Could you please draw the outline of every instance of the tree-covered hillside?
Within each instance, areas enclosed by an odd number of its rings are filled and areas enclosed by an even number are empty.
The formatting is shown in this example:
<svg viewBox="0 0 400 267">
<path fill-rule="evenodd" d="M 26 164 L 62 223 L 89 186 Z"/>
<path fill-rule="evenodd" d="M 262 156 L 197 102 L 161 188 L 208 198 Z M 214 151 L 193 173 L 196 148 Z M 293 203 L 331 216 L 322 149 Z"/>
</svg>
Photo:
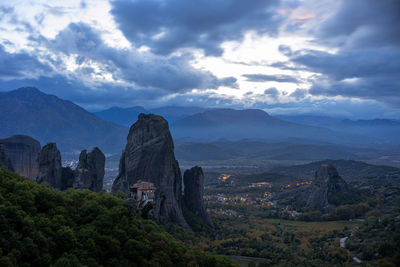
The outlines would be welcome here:
<svg viewBox="0 0 400 267">
<path fill-rule="evenodd" d="M 144 220 L 131 215 L 123 200 L 106 192 L 96 193 L 86 190 L 80 191 L 72 189 L 62 192 L 44 185 L 39 185 L 4 169 L 0 168 L 0 266 L 153 266 L 236 266 L 227 259 L 223 257 L 203 252 L 175 239 L 154 222 L 150 220 Z"/>
</svg>

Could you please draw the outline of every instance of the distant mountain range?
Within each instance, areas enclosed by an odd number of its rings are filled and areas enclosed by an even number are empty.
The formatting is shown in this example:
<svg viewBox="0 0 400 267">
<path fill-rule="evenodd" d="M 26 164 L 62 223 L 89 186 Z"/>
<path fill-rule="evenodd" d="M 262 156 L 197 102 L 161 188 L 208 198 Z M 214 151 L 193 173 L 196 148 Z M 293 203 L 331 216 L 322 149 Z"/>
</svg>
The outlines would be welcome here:
<svg viewBox="0 0 400 267">
<path fill-rule="evenodd" d="M 400 143 L 400 120 L 383 119 L 363 120 L 354 120 L 335 118 L 323 116 L 301 115 L 278 115 L 277 118 L 290 122 L 295 122 L 307 125 L 327 128 L 336 131 L 352 134 L 357 134 L 362 133 L 362 135 L 370 137 L 381 142 L 390 143 Z"/>
<path fill-rule="evenodd" d="M 146 109 L 140 106 L 125 108 L 114 107 L 94 114 L 69 101 L 63 100 L 53 95 L 48 95 L 34 88 L 28 87 L 0 93 L 0 138 L 5 138 L 17 134 L 23 134 L 31 136 L 44 144 L 51 141 L 56 142 L 62 152 L 78 151 L 98 146 L 106 153 L 119 153 L 126 143 L 126 136 L 129 128 L 137 119 L 139 113 L 152 113 L 161 115 L 168 120 L 174 139 L 180 143 L 176 153 L 186 159 L 204 159 L 207 155 L 216 158 L 234 158 L 245 154 L 231 148 L 239 144 L 228 144 L 232 141 L 237 142 L 244 139 L 249 139 L 266 143 L 281 143 L 280 148 L 267 157 L 272 159 L 289 158 L 300 158 L 310 160 L 324 158 L 337 158 L 358 159 L 354 154 L 341 148 L 333 148 L 333 144 L 371 144 L 378 140 L 387 140 L 399 143 L 398 132 L 400 122 L 387 120 L 361 121 L 354 121 L 317 117 L 286 116 L 274 117 L 263 111 L 258 109 L 237 110 L 231 109 L 208 109 L 197 107 L 176 107 L 172 106 L 152 109 Z M 214 142 L 222 138 L 226 139 L 227 143 Z M 253 152 L 246 156 L 257 157 Z M 247 143 L 240 148 L 246 150 Z M 205 146 L 204 142 L 210 143 Z M 327 156 L 323 157 L 324 152 Z M 252 146 L 257 151 L 256 147 Z"/>
<path fill-rule="evenodd" d="M 307 143 L 326 142 L 343 144 L 400 143 L 400 121 L 387 119 L 361 120 L 352 121 L 347 119 L 313 115 L 283 115 L 271 116 L 263 110 L 257 109 L 238 110 L 221 108 L 215 109 L 208 109 L 197 107 L 185 107 L 173 106 L 149 109 L 139 106 L 127 108 L 112 107 L 106 110 L 94 113 L 99 118 L 130 127 L 136 120 L 139 113 L 152 113 L 160 115 L 166 118 L 170 125 L 172 133 L 175 139 L 186 139 L 192 141 L 208 141 L 223 138 L 234 140 L 247 139 L 262 139 L 272 141 L 289 139 L 293 142 L 303 142 Z"/>
<path fill-rule="evenodd" d="M 53 95 L 49 95 L 42 92 L 35 88 L 26 87 L 11 91 L 0 93 L 0 138 L 5 138 L 17 134 L 22 134 L 30 136 L 40 141 L 43 146 L 48 142 L 55 142 L 62 152 L 79 151 L 97 146 L 106 152 L 120 152 L 125 145 L 128 129 L 124 127 L 111 122 L 102 120 L 96 116 L 77 105 L 69 101 L 63 100 Z"/>
<path fill-rule="evenodd" d="M 108 121 L 113 122 L 122 126 L 130 127 L 137 119 L 139 114 L 142 113 L 150 113 L 143 107 L 139 106 L 135 106 L 135 107 L 124 108 L 116 107 L 109 108 L 109 109 L 92 113 L 94 114 L 98 117 L 104 120 Z"/>
<path fill-rule="evenodd" d="M 192 115 L 177 121 L 171 125 L 172 131 L 174 138 L 182 138 L 189 137 L 201 140 L 215 140 L 220 138 L 224 138 L 232 140 L 251 139 L 259 139 L 272 141 L 285 140 L 289 138 L 306 139 L 311 142 L 324 142 L 339 143 L 343 144 L 348 143 L 358 143 L 366 138 L 361 138 L 361 135 L 342 133 L 319 127 L 300 124 L 281 120 L 270 115 L 265 111 L 257 109 L 238 110 L 230 109 L 213 109 Z"/>
<path fill-rule="evenodd" d="M 155 114 L 160 115 L 167 119 L 169 123 L 172 123 L 187 116 L 202 112 L 206 110 L 205 108 L 195 107 L 177 107 L 171 106 L 152 109 L 146 109 L 140 106 L 126 108 L 114 107 L 101 111 L 92 113 L 102 119 L 113 122 L 117 124 L 129 127 L 135 122 L 136 122 L 137 118 L 140 113 L 151 113 Z"/>
</svg>

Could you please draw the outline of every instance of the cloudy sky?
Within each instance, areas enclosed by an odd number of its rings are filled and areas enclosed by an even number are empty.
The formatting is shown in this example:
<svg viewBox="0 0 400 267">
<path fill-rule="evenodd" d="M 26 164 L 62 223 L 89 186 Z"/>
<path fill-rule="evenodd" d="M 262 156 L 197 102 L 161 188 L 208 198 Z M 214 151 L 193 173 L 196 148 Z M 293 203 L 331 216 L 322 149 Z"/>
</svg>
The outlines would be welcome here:
<svg viewBox="0 0 400 267">
<path fill-rule="evenodd" d="M 34 86 L 41 90 L 75 102 L 90 110 L 98 110 L 114 106 L 127 107 L 137 105 L 152 107 L 169 105 L 246 108 L 261 108 L 273 114 L 315 114 L 357 118 L 400 118 L 400 1 L 396 0 L 267 0 L 132 0 L 128 1 L 84 0 L 57 1 L 1 0 L 0 5 L 0 91 L 8 91 L 23 86 Z"/>
</svg>

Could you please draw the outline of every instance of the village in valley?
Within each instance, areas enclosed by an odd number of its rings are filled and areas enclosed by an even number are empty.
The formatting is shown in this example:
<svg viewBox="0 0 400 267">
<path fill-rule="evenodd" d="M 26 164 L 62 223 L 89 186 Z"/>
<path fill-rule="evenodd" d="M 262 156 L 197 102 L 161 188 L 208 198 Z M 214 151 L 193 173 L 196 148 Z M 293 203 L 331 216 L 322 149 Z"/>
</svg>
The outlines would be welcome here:
<svg viewBox="0 0 400 267">
<path fill-rule="evenodd" d="M 233 174 L 222 173 L 217 177 L 217 182 L 205 187 L 205 194 L 203 198 L 207 206 L 207 211 L 213 214 L 230 216 L 239 218 L 249 214 L 249 211 L 259 210 L 261 212 L 266 210 L 273 211 L 280 214 L 286 215 L 293 218 L 301 214 L 300 212 L 293 210 L 291 206 L 279 206 L 277 202 L 274 198 L 275 195 L 286 190 L 306 186 L 311 184 L 312 180 L 301 181 L 291 184 L 285 184 L 283 185 L 279 183 L 274 184 L 268 181 L 242 183 L 238 181 L 239 177 Z"/>
</svg>

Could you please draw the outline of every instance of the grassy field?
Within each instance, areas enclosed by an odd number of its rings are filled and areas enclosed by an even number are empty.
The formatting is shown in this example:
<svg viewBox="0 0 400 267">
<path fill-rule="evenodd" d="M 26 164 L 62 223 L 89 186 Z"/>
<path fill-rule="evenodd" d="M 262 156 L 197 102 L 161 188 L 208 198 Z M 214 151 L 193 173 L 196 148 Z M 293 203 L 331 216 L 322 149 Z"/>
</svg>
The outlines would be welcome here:
<svg viewBox="0 0 400 267">
<path fill-rule="evenodd" d="M 341 230 L 345 228 L 345 227 L 350 228 L 361 225 L 361 222 L 353 221 L 329 221 L 313 222 L 297 221 L 277 219 L 258 219 L 254 223 L 260 223 L 260 226 L 266 223 L 274 225 L 280 225 L 284 227 L 286 226 L 289 228 L 295 229 L 303 231 L 326 231 Z"/>
</svg>

